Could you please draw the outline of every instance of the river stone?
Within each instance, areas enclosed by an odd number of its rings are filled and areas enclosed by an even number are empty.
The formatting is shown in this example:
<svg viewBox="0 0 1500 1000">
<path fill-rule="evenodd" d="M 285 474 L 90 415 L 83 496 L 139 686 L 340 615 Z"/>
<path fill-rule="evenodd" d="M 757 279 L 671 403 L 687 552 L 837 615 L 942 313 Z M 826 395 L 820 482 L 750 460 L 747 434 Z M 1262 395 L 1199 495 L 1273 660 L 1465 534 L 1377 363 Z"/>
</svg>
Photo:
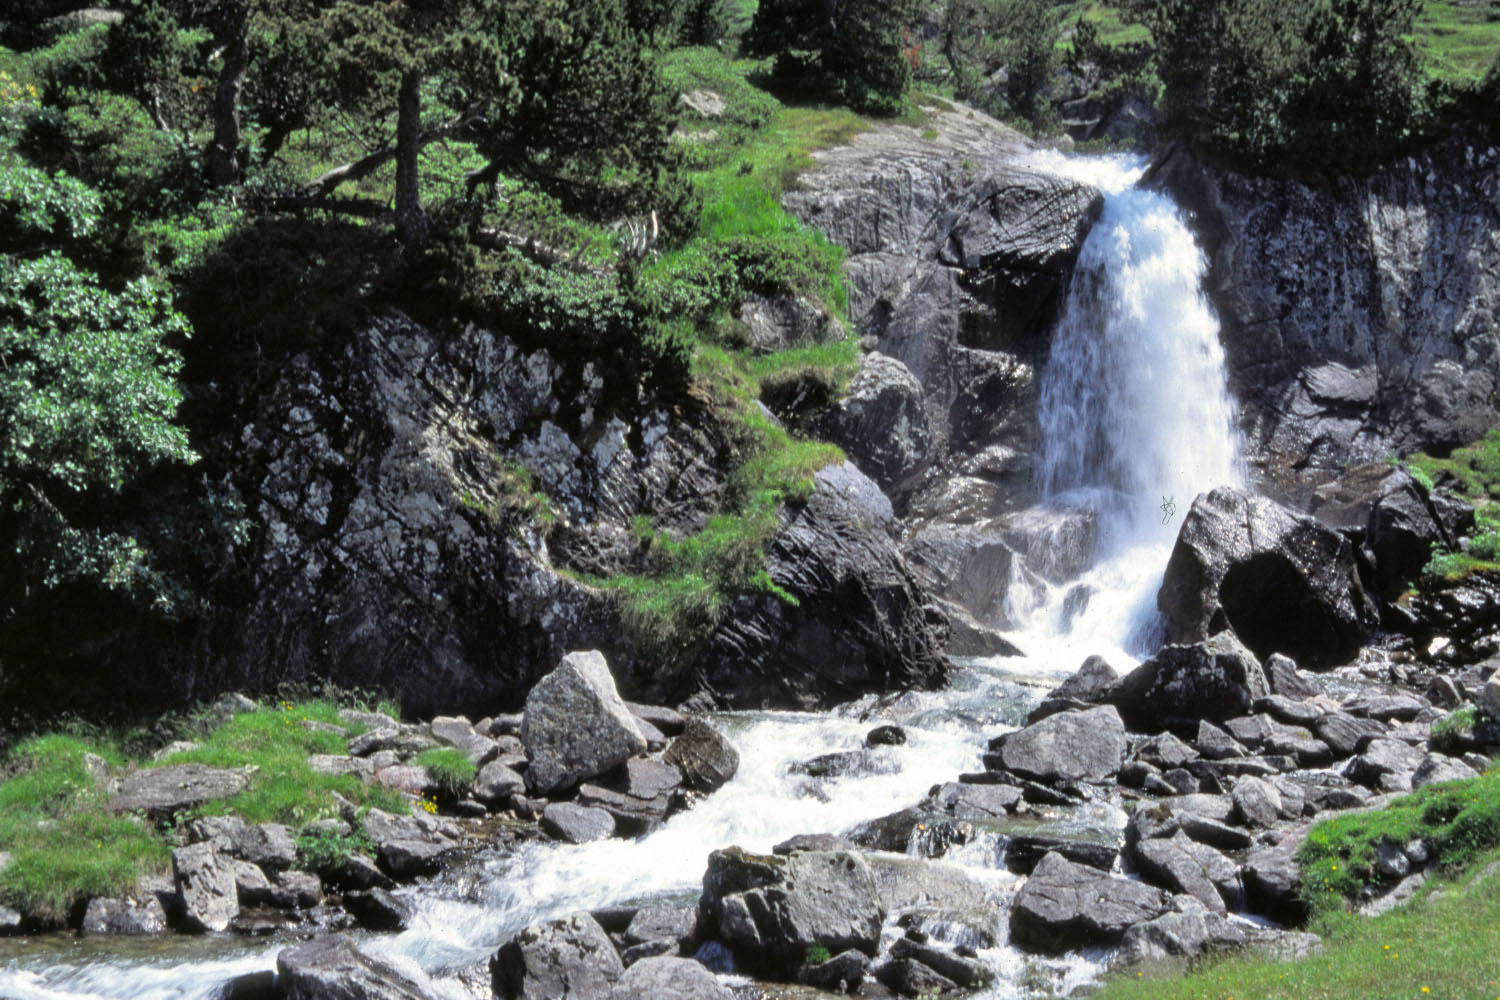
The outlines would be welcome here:
<svg viewBox="0 0 1500 1000">
<path fill-rule="evenodd" d="M 1102 780 L 1118 773 L 1127 746 L 1124 725 L 1117 710 L 1111 705 L 1080 711 L 1067 711 L 1049 717 L 1008 736 L 999 750 L 999 757 L 1006 770 L 1042 782 L 1072 782 L 1080 780 Z"/>
<path fill-rule="evenodd" d="M 1463 780 L 1478 777 L 1479 773 L 1461 760 L 1440 754 L 1429 754 L 1413 774 L 1412 785 L 1413 789 L 1446 781 Z"/>
<path fill-rule="evenodd" d="M 477 773 L 473 783 L 473 793 L 476 798 L 491 805 L 502 802 L 510 796 L 525 791 L 525 781 L 522 776 L 496 759 L 484 765 Z"/>
<path fill-rule="evenodd" d="M 430 996 L 397 969 L 361 951 L 345 935 L 328 935 L 279 951 L 276 961 L 277 973 L 284 1000 L 431 1000 Z"/>
<path fill-rule="evenodd" d="M 540 680 L 528 695 L 520 735 L 530 761 L 526 774 L 527 786 L 535 793 L 544 794 L 566 788 L 603 773 L 648 749 L 644 737 L 619 695 L 603 655 L 596 651 L 567 653 L 557 668 Z"/>
<path fill-rule="evenodd" d="M 252 770 L 245 768 L 215 768 L 200 764 L 178 764 L 137 770 L 123 777 L 110 799 L 110 808 L 117 812 L 143 812 L 153 820 L 166 820 L 179 811 L 195 808 L 215 800 L 239 794 L 248 784 Z"/>
<path fill-rule="evenodd" d="M 1018 834 L 1011 837 L 1005 848 L 1004 863 L 1008 871 L 1029 876 L 1048 853 L 1057 853 L 1070 861 L 1108 872 L 1112 870 L 1120 854 L 1119 844 L 1039 834 Z"/>
<path fill-rule="evenodd" d="M 1100 656 L 1090 655 L 1078 669 L 1044 697 L 1042 701 L 1027 717 L 1028 724 L 1036 723 L 1047 717 L 1069 709 L 1084 708 L 1106 701 L 1109 691 L 1120 680 L 1117 671 Z"/>
<path fill-rule="evenodd" d="M 884 985 L 904 996 L 920 998 L 947 996 L 955 995 L 960 989 L 957 983 L 921 962 L 907 958 L 899 958 L 884 963 L 875 970 L 875 978 Z"/>
<path fill-rule="evenodd" d="M 1113 690 L 1109 699 L 1117 708 L 1126 725 L 1149 733 L 1168 729 L 1192 731 L 1201 720 L 1222 721 L 1249 713 L 1256 700 L 1269 694 L 1259 661 L 1231 632 L 1221 632 L 1206 640 L 1184 645 L 1167 645 L 1124 677 Z"/>
<path fill-rule="evenodd" d="M 1178 768 L 1199 756 L 1199 752 L 1169 732 L 1155 735 L 1139 744 L 1135 754 L 1138 759 L 1163 770 Z"/>
<path fill-rule="evenodd" d="M 745 968 L 783 974 L 802 965 L 809 947 L 820 946 L 834 953 L 852 948 L 875 955 L 885 914 L 873 872 L 861 855 L 848 852 L 799 852 L 786 857 L 751 855 L 735 847 L 711 852 L 699 906 L 701 930 L 727 943 Z"/>
<path fill-rule="evenodd" d="M 1015 812 L 1023 800 L 1020 788 L 1004 785 L 979 785 L 949 782 L 940 786 L 929 795 L 925 805 L 933 811 L 960 820 L 985 820 L 1002 818 Z"/>
<path fill-rule="evenodd" d="M 695 906 L 680 906 L 648 905 L 637 910 L 622 933 L 625 942 L 632 945 L 653 941 L 670 940 L 675 948 L 678 943 L 691 938 L 696 925 L 697 911 Z"/>
<path fill-rule="evenodd" d="M 864 858 L 874 875 L 881 906 L 890 913 L 906 912 L 918 909 L 935 909 L 943 911 L 975 911 L 987 906 L 988 891 L 985 886 L 963 869 L 954 865 L 911 857 L 872 854 Z"/>
<path fill-rule="evenodd" d="M 492 989 L 501 1000 L 610 1000 L 612 988 L 626 970 L 604 930 L 586 912 L 529 926 L 499 948 L 491 961 Z"/>
<path fill-rule="evenodd" d="M 988 969 L 978 962 L 959 955 L 947 949 L 916 941 L 904 936 L 895 941 L 890 950 L 891 959 L 907 959 L 918 962 L 963 987 L 976 988 L 982 985 L 992 977 Z"/>
<path fill-rule="evenodd" d="M 1230 487 L 1220 487 L 1196 498 L 1184 520 L 1166 570 L 1156 603 L 1166 617 L 1168 642 L 1180 645 L 1200 642 L 1228 628 L 1259 658 L 1281 652 L 1306 665 L 1329 667 L 1348 662 L 1357 654 L 1363 635 L 1359 612 L 1363 597 L 1356 575 L 1352 545 L 1343 535 L 1272 500 Z M 1262 677 L 1257 697 L 1267 695 Z M 1234 715 L 1250 709 L 1248 702 Z"/>
<path fill-rule="evenodd" d="M 549 803 L 543 811 L 541 819 L 542 828 L 552 835 L 573 844 L 578 844 L 610 838 L 615 834 L 616 822 L 609 812 L 602 809 L 570 803 Z"/>
<path fill-rule="evenodd" d="M 289 870 L 276 873 L 272 878 L 273 885 L 269 897 L 270 904 L 275 907 L 285 909 L 311 909 L 323 900 L 322 884 L 317 875 L 306 871 Z"/>
<path fill-rule="evenodd" d="M 579 805 L 602 809 L 614 818 L 616 828 L 623 835 L 634 836 L 653 831 L 665 819 L 673 803 L 673 797 L 682 784 L 682 775 L 678 768 L 660 760 L 648 758 L 633 758 L 596 782 L 581 785 L 575 802 Z"/>
<path fill-rule="evenodd" d="M 695 960 L 663 956 L 643 958 L 626 968 L 609 996 L 610 1000 L 644 1000 L 648 998 L 671 998 L 675 1000 L 734 1000 L 731 991 L 720 983 L 714 975 Z"/>
<path fill-rule="evenodd" d="M 375 931 L 395 931 L 404 930 L 410 917 L 409 908 L 401 898 L 383 888 L 376 887 L 343 893 L 342 906 L 362 928 Z"/>
<path fill-rule="evenodd" d="M 1241 869 L 1247 907 L 1251 911 L 1285 923 L 1299 923 L 1306 918 L 1307 910 L 1301 895 L 1301 871 L 1291 850 L 1283 846 L 1259 848 L 1247 856 Z"/>
<path fill-rule="evenodd" d="M 408 880 L 435 874 L 442 869 L 442 857 L 453 845 L 439 841 L 395 839 L 379 844 L 378 857 L 382 869 L 395 879 Z"/>
<path fill-rule="evenodd" d="M 230 859 L 220 855 L 211 843 L 203 842 L 176 849 L 172 853 L 174 880 L 177 891 L 182 901 L 185 921 L 191 929 L 199 931 L 225 931 L 239 910 L 235 870 Z"/>
<path fill-rule="evenodd" d="M 161 904 L 155 896 L 149 896 L 143 899 L 94 898 L 88 903 L 80 929 L 81 934 L 145 935 L 162 933 L 168 930 L 166 916 Z"/>
<path fill-rule="evenodd" d="M 271 873 L 289 868 L 297 861 L 297 846 L 287 827 L 279 824 L 266 823 L 246 827 L 233 841 L 231 852 L 234 857 L 250 862 Z"/>
<path fill-rule="evenodd" d="M 1354 753 L 1363 738 L 1367 736 L 1379 736 L 1389 731 L 1385 725 L 1374 720 L 1360 719 L 1340 711 L 1325 714 L 1313 723 L 1313 733 L 1339 757 L 1347 757 Z"/>
<path fill-rule="evenodd" d="M 1239 816 L 1245 824 L 1252 827 L 1267 828 L 1273 826 L 1281 815 L 1283 808 L 1281 795 L 1277 788 L 1269 782 L 1256 777 L 1247 775 L 1238 779 L 1230 791 Z"/>
<path fill-rule="evenodd" d="M 1080 947 L 1116 944 L 1130 926 L 1158 917 L 1172 909 L 1172 897 L 1160 889 L 1131 880 L 1113 877 L 1096 869 L 1074 863 L 1053 852 L 1042 859 L 1014 899 L 1010 917 L 1011 939 L 1014 944 L 1029 950 L 1055 954 Z"/>
<path fill-rule="evenodd" d="M 856 950 L 851 949 L 834 956 L 821 963 L 805 965 L 798 971 L 797 982 L 824 991 L 840 993 L 852 993 L 858 990 L 869 970 L 870 958 Z"/>
<path fill-rule="evenodd" d="M 1181 831 L 1170 837 L 1142 840 L 1136 844 L 1132 852 L 1137 868 L 1144 877 L 1174 893 L 1184 893 L 1192 896 L 1214 913 L 1226 914 L 1226 904 L 1237 904 L 1239 900 L 1238 871 L 1234 863 L 1211 847 L 1198 843 Z"/>
<path fill-rule="evenodd" d="M 1346 765 L 1344 773 L 1352 780 L 1364 785 L 1387 791 L 1410 790 L 1413 773 L 1422 765 L 1424 758 L 1423 752 L 1399 740 L 1383 738 L 1376 738 L 1368 743 L 1363 752 L 1354 758 Z"/>
<path fill-rule="evenodd" d="M 231 862 L 234 872 L 237 899 L 241 907 L 257 905 L 269 901 L 273 886 L 263 870 L 251 862 L 235 860 Z"/>
<path fill-rule="evenodd" d="M 1148 965 L 1155 973 L 1172 969 L 1185 969 L 1192 960 L 1204 954 L 1238 950 L 1248 942 L 1247 931 L 1217 912 L 1202 908 L 1167 914 L 1131 927 L 1125 932 L 1118 950 L 1112 960 L 1112 968 L 1127 969 Z"/>
<path fill-rule="evenodd" d="M 1321 693 L 1317 685 L 1299 671 L 1295 662 L 1291 658 L 1276 652 L 1266 659 L 1263 666 L 1269 686 L 1274 695 L 1299 701 L 1315 697 Z"/>
<path fill-rule="evenodd" d="M 692 718 L 686 721 L 681 733 L 665 751 L 662 760 L 680 770 L 686 785 L 699 793 L 712 793 L 733 778 L 739 766 L 739 755 L 729 741 L 710 725 L 700 719 Z"/>
</svg>

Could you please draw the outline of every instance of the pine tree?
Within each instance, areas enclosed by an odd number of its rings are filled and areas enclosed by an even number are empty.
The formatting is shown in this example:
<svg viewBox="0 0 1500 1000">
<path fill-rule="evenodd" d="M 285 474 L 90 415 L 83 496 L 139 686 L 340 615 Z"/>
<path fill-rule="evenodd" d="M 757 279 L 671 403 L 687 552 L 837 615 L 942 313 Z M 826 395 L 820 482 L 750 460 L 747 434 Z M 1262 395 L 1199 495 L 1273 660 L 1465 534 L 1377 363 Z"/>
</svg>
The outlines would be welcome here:
<svg viewBox="0 0 1500 1000">
<path fill-rule="evenodd" d="M 774 75 L 785 83 L 805 88 L 863 111 L 888 114 L 900 111 L 911 74 L 909 50 L 911 27 L 920 14 L 921 4 L 913 0 L 766 0 L 760 4 L 745 43 L 750 54 L 776 57 Z"/>
</svg>

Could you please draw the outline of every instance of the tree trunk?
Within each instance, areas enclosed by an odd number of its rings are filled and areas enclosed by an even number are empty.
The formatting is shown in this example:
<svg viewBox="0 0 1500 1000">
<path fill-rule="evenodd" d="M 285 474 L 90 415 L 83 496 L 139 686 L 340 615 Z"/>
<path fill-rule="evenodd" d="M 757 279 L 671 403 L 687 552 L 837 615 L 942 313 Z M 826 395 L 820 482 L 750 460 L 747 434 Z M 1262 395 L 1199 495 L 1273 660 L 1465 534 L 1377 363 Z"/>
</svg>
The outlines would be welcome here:
<svg viewBox="0 0 1500 1000">
<path fill-rule="evenodd" d="M 228 6 L 223 15 L 221 46 L 224 61 L 217 87 L 214 104 L 215 132 L 208 156 L 209 179 L 214 186 L 223 186 L 236 182 L 240 178 L 239 150 L 241 138 L 240 98 L 249 60 L 249 42 L 250 4 L 242 0 Z"/>
<path fill-rule="evenodd" d="M 402 73 L 398 102 L 395 208 L 397 235 L 406 250 L 418 249 L 425 243 L 429 229 L 429 221 L 420 201 L 418 162 L 422 144 L 420 91 L 422 79 L 419 69 L 411 68 Z"/>
</svg>

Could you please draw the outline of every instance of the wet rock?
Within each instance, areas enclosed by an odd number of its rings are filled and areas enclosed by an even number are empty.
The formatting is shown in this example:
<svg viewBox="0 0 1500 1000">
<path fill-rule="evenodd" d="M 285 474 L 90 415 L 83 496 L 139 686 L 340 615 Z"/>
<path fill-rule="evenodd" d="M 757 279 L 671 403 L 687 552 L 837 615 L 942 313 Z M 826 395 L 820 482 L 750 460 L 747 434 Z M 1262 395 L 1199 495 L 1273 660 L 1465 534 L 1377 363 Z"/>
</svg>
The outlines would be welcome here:
<svg viewBox="0 0 1500 1000">
<path fill-rule="evenodd" d="M 806 761 L 794 762 L 788 767 L 788 772 L 818 778 L 858 777 L 899 773 L 900 763 L 887 753 L 869 749 L 860 749 L 824 754 Z"/>
<path fill-rule="evenodd" d="M 961 990 L 958 984 L 922 963 L 911 959 L 896 959 L 880 965 L 875 971 L 875 979 L 905 997 L 935 997 L 955 995 Z"/>
<path fill-rule="evenodd" d="M 617 830 L 623 835 L 634 836 L 650 832 L 663 822 L 671 809 L 675 795 L 683 783 L 682 774 L 674 765 L 648 758 L 633 758 L 598 782 L 581 785 L 576 801 L 578 805 L 602 809 L 614 818 Z"/>
<path fill-rule="evenodd" d="M 1365 785 L 1387 791 L 1410 790 L 1413 773 L 1423 764 L 1424 754 L 1419 750 L 1399 740 L 1377 738 L 1371 741 L 1361 754 L 1351 760 L 1345 769 L 1345 773 L 1350 779 Z"/>
<path fill-rule="evenodd" d="M 576 844 L 609 838 L 615 834 L 616 825 L 613 817 L 605 810 L 569 803 L 549 803 L 543 811 L 541 821 L 544 830 L 559 839 Z"/>
<path fill-rule="evenodd" d="M 1267 498 L 1223 486 L 1196 498 L 1185 519 L 1167 567 L 1156 604 L 1166 617 L 1169 643 L 1197 643 L 1227 627 L 1260 658 L 1279 651 L 1305 664 L 1328 667 L 1347 662 L 1357 654 L 1363 635 L 1359 612 L 1363 599 L 1357 579 L 1352 546 L 1342 535 Z M 1270 693 L 1262 686 L 1236 715 L 1248 711 L 1252 699 Z"/>
<path fill-rule="evenodd" d="M 1388 600 L 1395 599 L 1405 590 L 1409 581 L 1417 579 L 1432 553 L 1433 545 L 1451 542 L 1429 509 L 1424 492 L 1404 469 L 1391 468 L 1381 484 L 1365 525 L 1365 544 L 1374 558 L 1375 568 L 1371 588 Z"/>
<path fill-rule="evenodd" d="M 442 857 L 452 845 L 429 840 L 414 840 L 396 839 L 379 844 L 378 854 L 381 868 L 396 880 L 408 880 L 435 874 L 442 869 Z"/>
<path fill-rule="evenodd" d="M 339 866 L 329 879 L 339 889 L 358 890 L 377 888 L 390 888 L 393 884 L 372 859 L 362 854 L 351 854 Z"/>
<path fill-rule="evenodd" d="M 663 956 L 643 958 L 626 968 L 610 995 L 610 1000 L 643 1000 L 650 997 L 677 998 L 684 1000 L 732 1000 L 733 995 L 711 972 L 698 962 L 687 959 Z"/>
<path fill-rule="evenodd" d="M 907 480 L 927 463 L 932 447 L 932 436 L 924 403 L 922 386 L 903 362 L 879 352 L 869 352 L 861 360 L 860 367 L 844 395 L 825 414 L 819 424 L 825 438 L 842 447 L 857 466 L 891 496 L 900 495 Z"/>
<path fill-rule="evenodd" d="M 1000 818 L 1015 813 L 1022 800 L 1022 792 L 1018 788 L 1002 785 L 978 785 L 950 782 L 942 785 L 931 794 L 926 801 L 926 807 L 932 811 L 961 820 L 984 820 Z"/>
<path fill-rule="evenodd" d="M 1065 710 L 1084 708 L 1107 701 L 1109 693 L 1119 679 L 1119 675 L 1111 665 L 1101 657 L 1093 654 L 1085 660 L 1079 669 L 1046 695 L 1042 702 L 1028 715 L 1028 723 L 1035 723 L 1049 716 Z"/>
<path fill-rule="evenodd" d="M 931 818 L 929 813 L 919 808 L 912 807 L 858 824 L 845 834 L 845 838 L 854 845 L 869 849 L 904 853 L 910 841 L 912 832 L 919 823 Z"/>
<path fill-rule="evenodd" d="M 214 768 L 199 764 L 180 764 L 136 770 L 122 777 L 109 800 L 110 808 L 117 812 L 143 812 L 151 819 L 161 821 L 168 819 L 176 812 L 199 807 L 209 802 L 236 795 L 248 785 L 251 770 L 242 768 Z"/>
<path fill-rule="evenodd" d="M 348 892 L 343 895 L 343 908 L 365 929 L 376 931 L 397 931 L 405 929 L 410 918 L 409 908 L 401 898 L 382 888 L 377 887 L 369 889 Z"/>
<path fill-rule="evenodd" d="M 1085 710 L 1059 713 L 1007 736 L 999 749 L 999 759 L 1005 769 L 1024 777 L 1043 782 L 1072 782 L 1082 780 L 1101 780 L 1118 773 L 1126 748 L 1125 729 L 1119 713 L 1111 705 Z"/>
<path fill-rule="evenodd" d="M 492 987 L 495 995 L 505 1000 L 610 1000 L 612 990 L 626 970 L 602 928 L 588 914 L 577 914 L 529 926 L 500 948 L 491 961 Z"/>
<path fill-rule="evenodd" d="M 1073 839 L 1042 834 L 1018 834 L 1011 837 L 1006 846 L 1004 856 L 1005 867 L 1013 873 L 1030 875 L 1042 859 L 1049 853 L 1057 853 L 1069 861 L 1109 872 L 1114 868 L 1120 852 L 1119 845 L 1080 839 Z"/>
<path fill-rule="evenodd" d="M 681 734 L 667 749 L 662 758 L 665 763 L 675 766 L 682 774 L 684 783 L 693 790 L 710 794 L 732 779 L 739 766 L 739 754 L 728 740 L 709 724 L 699 719 L 687 719 Z"/>
<path fill-rule="evenodd" d="M 530 763 L 525 777 L 531 791 L 543 794 L 576 785 L 580 781 L 603 774 L 633 756 L 646 752 L 646 741 L 618 694 L 604 657 L 596 651 L 568 653 L 555 670 L 538 682 L 528 695 L 521 733 Z"/>
<path fill-rule="evenodd" d="M 784 855 L 797 851 L 833 851 L 848 850 L 852 845 L 842 837 L 832 834 L 803 834 L 794 836 L 773 846 L 773 854 Z"/>
<path fill-rule="evenodd" d="M 1227 913 L 1226 905 L 1237 905 L 1240 897 L 1238 869 L 1230 860 L 1211 847 L 1194 841 L 1181 831 L 1170 837 L 1141 840 L 1132 851 L 1138 870 L 1149 880 L 1175 893 L 1184 893 L 1192 896 L 1215 914 Z"/>
<path fill-rule="evenodd" d="M 1293 659 L 1276 652 L 1266 659 L 1263 667 L 1270 689 L 1274 695 L 1293 700 L 1303 700 L 1315 697 L 1321 693 L 1317 685 L 1299 670 Z"/>
<path fill-rule="evenodd" d="M 825 991 L 854 993 L 858 989 L 868 972 L 870 961 L 869 957 L 856 950 L 851 949 L 840 953 L 821 963 L 804 965 L 798 972 L 797 982 Z"/>
<path fill-rule="evenodd" d="M 323 899 L 322 885 L 317 876 L 311 872 L 291 870 L 276 873 L 271 880 L 273 884 L 268 900 L 272 906 L 285 909 L 309 909 L 318 905 Z"/>
<path fill-rule="evenodd" d="M 1172 898 L 1162 890 L 1070 862 L 1056 853 L 1043 858 L 1014 899 L 1010 921 L 1012 942 L 1034 952 L 1059 953 L 1079 947 L 1116 944 L 1130 926 L 1161 916 L 1172 909 Z"/>
<path fill-rule="evenodd" d="M 1164 647 L 1122 679 L 1109 696 L 1127 725 L 1149 733 L 1166 729 L 1195 730 L 1201 720 L 1222 721 L 1249 713 L 1256 699 L 1269 694 L 1258 659 L 1231 634 L 1223 631 L 1205 641 Z"/>
<path fill-rule="evenodd" d="M 174 882 L 183 904 L 184 919 L 189 928 L 198 931 L 225 931 L 239 910 L 235 870 L 230 860 L 217 852 L 211 843 L 204 842 L 179 848 L 172 852 Z"/>
<path fill-rule="evenodd" d="M 962 987 L 977 988 L 992 978 L 987 968 L 977 962 L 959 955 L 947 949 L 913 940 L 910 936 L 897 939 L 892 946 L 890 956 L 896 960 L 907 959 L 924 965 Z"/>
<path fill-rule="evenodd" d="M 906 731 L 899 726 L 891 725 L 882 725 L 871 730 L 866 736 L 866 745 L 870 747 L 885 746 L 896 746 L 905 745 L 907 741 Z"/>
<path fill-rule="evenodd" d="M 654 941 L 666 940 L 672 942 L 674 952 L 681 943 L 690 941 L 693 936 L 697 918 L 697 909 L 693 906 L 673 906 L 649 905 L 638 909 L 623 932 L 624 942 L 634 945 Z"/>
<path fill-rule="evenodd" d="M 283 950 L 276 956 L 277 973 L 285 1000 L 432 1000 L 415 983 L 391 966 L 361 951 L 344 935 L 328 935 Z"/>
<path fill-rule="evenodd" d="M 793 505 L 766 550 L 767 572 L 777 586 L 797 599 L 794 605 L 769 592 L 738 597 L 703 650 L 679 675 L 677 688 L 683 695 L 705 689 L 728 705 L 781 705 L 806 709 L 846 700 L 872 689 L 933 687 L 947 678 L 950 666 L 943 651 L 947 640 L 946 622 L 930 608 L 930 600 L 891 535 L 893 517 L 889 503 L 876 485 L 850 463 L 819 469 L 812 496 L 801 506 Z"/>
<path fill-rule="evenodd" d="M 284 1000 L 276 980 L 276 973 L 270 969 L 231 977 L 225 982 L 216 1000 Z"/>
<path fill-rule="evenodd" d="M 146 935 L 163 933 L 168 929 L 166 915 L 159 901 L 152 895 L 143 899 L 99 897 L 89 900 L 79 932 L 85 935 L 109 934 L 114 935 Z"/>
<path fill-rule="evenodd" d="M 853 948 L 874 955 L 885 913 L 871 869 L 861 855 L 845 852 L 803 852 L 784 857 L 751 855 L 733 848 L 711 853 L 699 906 L 701 931 L 728 944 L 742 966 L 771 973 L 800 967 L 809 947 L 821 946 L 834 953 Z"/>
<path fill-rule="evenodd" d="M 494 760 L 484 765 L 476 774 L 473 784 L 473 795 L 483 802 L 493 805 L 500 803 L 512 795 L 523 792 L 525 788 L 525 781 L 522 776 L 498 760 Z"/>
</svg>

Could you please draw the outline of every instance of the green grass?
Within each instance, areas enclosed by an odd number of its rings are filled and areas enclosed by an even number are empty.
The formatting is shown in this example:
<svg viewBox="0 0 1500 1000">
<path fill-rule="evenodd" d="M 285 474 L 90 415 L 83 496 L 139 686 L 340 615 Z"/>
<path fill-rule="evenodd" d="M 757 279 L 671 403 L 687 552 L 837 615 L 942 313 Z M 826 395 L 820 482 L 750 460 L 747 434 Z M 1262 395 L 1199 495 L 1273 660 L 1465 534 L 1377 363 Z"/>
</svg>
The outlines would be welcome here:
<svg viewBox="0 0 1500 1000">
<path fill-rule="evenodd" d="M 361 728 L 340 722 L 337 704 L 318 700 L 296 703 L 287 701 L 255 712 L 239 713 L 208 736 L 202 747 L 169 757 L 163 764 L 198 763 L 218 767 L 256 767 L 248 787 L 236 796 L 203 806 L 204 814 L 235 814 L 253 823 L 276 822 L 298 826 L 319 818 L 335 816 L 339 813 L 331 794 L 336 791 L 352 802 L 404 812 L 405 800 L 393 790 L 367 785 L 354 775 L 332 776 L 313 772 L 306 761 L 310 754 L 346 754 L 347 740 Z M 307 721 L 339 727 L 336 733 L 304 725 Z"/>
<path fill-rule="evenodd" d="M 413 759 L 413 763 L 427 769 L 443 793 L 452 798 L 460 797 L 466 793 L 477 773 L 477 767 L 460 751 L 450 746 L 425 750 Z"/>
<path fill-rule="evenodd" d="M 1440 480 L 1446 473 L 1456 481 L 1455 490 L 1477 504 L 1500 501 L 1500 428 L 1490 430 L 1484 438 L 1467 446 L 1454 449 L 1447 458 L 1437 458 L 1421 452 L 1407 456 L 1405 461 L 1408 466 L 1419 470 L 1433 481 Z M 1500 35 L 1500 24 L 1494 29 Z"/>
<path fill-rule="evenodd" d="M 14 750 L 8 764 L 16 773 L 0 785 L 0 850 L 12 853 L 12 861 L 0 874 L 0 901 L 44 921 L 61 922 L 75 905 L 93 896 L 117 893 L 131 888 L 142 874 L 165 870 L 170 856 L 165 842 L 146 825 L 132 818 L 111 815 L 104 810 L 104 790 L 97 785 L 84 763 L 84 754 L 94 752 L 119 762 L 109 751 L 70 736 L 48 735 L 25 741 Z"/>
<path fill-rule="evenodd" d="M 1384 842 L 1402 846 L 1421 838 L 1437 862 L 1447 870 L 1460 869 L 1500 846 L 1500 771 L 1492 771 L 1478 778 L 1430 785 L 1398 799 L 1384 809 L 1336 816 L 1314 826 L 1297 855 L 1303 871 L 1303 895 L 1314 914 L 1347 909 L 1366 887 L 1388 881 L 1375 870 L 1377 848 Z"/>
<path fill-rule="evenodd" d="M 1415 36 L 1418 49 L 1432 77 L 1458 83 L 1469 83 L 1482 79 L 1500 54 L 1500 3 L 1495 0 L 1427 0 L 1417 20 Z"/>
<path fill-rule="evenodd" d="M 1422 589 L 1433 590 L 1458 581 L 1475 572 L 1500 572 L 1500 428 L 1496 428 L 1479 441 L 1454 450 L 1444 459 L 1421 453 L 1407 456 L 1401 463 L 1428 493 L 1436 483 L 1443 483 L 1475 505 L 1477 525 L 1470 537 L 1467 551 L 1451 551 L 1435 546 L 1430 560 L 1423 569 L 1419 584 Z"/>
<path fill-rule="evenodd" d="M 1156 979 L 1132 972 L 1114 978 L 1094 1000 L 1363 1000 L 1495 1000 L 1500 991 L 1500 873 L 1479 882 L 1471 873 L 1378 917 L 1368 919 L 1348 914 L 1331 914 L 1315 927 L 1326 942 L 1324 952 L 1299 961 L 1282 963 L 1264 959 L 1236 958 L 1209 964 L 1181 977 Z"/>
</svg>

